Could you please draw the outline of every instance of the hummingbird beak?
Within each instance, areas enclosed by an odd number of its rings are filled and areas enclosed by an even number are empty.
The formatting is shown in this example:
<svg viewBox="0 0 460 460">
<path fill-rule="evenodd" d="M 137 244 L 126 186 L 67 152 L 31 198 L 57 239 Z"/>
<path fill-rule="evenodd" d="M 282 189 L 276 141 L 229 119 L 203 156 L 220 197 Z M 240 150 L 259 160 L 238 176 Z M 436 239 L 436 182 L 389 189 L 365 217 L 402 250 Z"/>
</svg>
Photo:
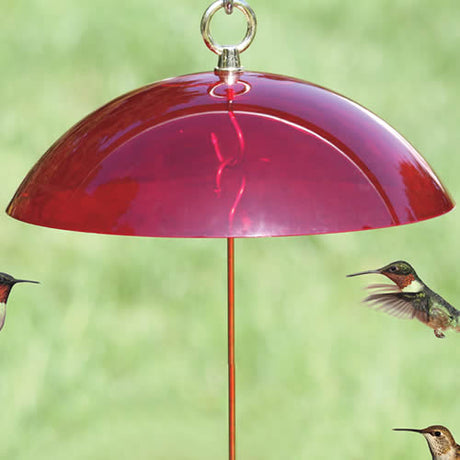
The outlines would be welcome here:
<svg viewBox="0 0 460 460">
<path fill-rule="evenodd" d="M 21 279 L 15 279 L 13 283 L 14 284 L 26 282 L 29 283 L 40 284 L 40 282 L 36 281 Z"/>
<path fill-rule="evenodd" d="M 417 429 L 401 428 L 394 428 L 393 431 L 407 431 L 411 432 L 422 433 L 423 430 Z"/>
<path fill-rule="evenodd" d="M 346 275 L 348 277 L 352 277 L 367 274 L 379 274 L 381 273 L 380 269 L 376 270 L 370 270 L 356 273 L 352 274 Z"/>
</svg>

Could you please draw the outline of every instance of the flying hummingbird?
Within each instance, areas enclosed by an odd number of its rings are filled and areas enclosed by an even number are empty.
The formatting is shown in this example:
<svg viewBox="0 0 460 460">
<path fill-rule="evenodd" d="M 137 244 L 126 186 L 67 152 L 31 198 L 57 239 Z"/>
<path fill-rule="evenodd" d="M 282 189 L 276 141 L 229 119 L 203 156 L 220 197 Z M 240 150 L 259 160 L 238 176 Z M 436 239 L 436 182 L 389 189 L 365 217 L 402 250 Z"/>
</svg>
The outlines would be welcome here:
<svg viewBox="0 0 460 460">
<path fill-rule="evenodd" d="M 23 282 L 34 283 L 39 284 L 39 282 L 35 281 L 20 279 L 16 279 L 12 276 L 8 274 L 0 272 L 0 331 L 3 327 L 5 322 L 6 312 L 6 306 L 9 294 L 12 288 L 15 284 Z"/>
<path fill-rule="evenodd" d="M 431 290 L 418 276 L 410 264 L 404 261 L 397 261 L 375 270 L 370 270 L 347 275 L 349 277 L 367 274 L 382 274 L 389 278 L 396 285 L 376 284 L 368 286 L 369 289 L 377 289 L 377 291 L 364 299 L 365 302 L 398 318 L 409 319 L 415 318 L 433 329 L 436 337 L 441 338 L 445 337 L 442 331 L 450 328 L 460 332 L 460 311 L 457 310 L 439 295 Z"/>
<path fill-rule="evenodd" d="M 440 425 L 435 425 L 422 429 L 417 429 L 395 428 L 394 431 L 410 431 L 422 434 L 426 439 L 432 455 L 432 460 L 460 460 L 460 445 L 456 444 L 453 436 L 449 430 L 445 427 Z"/>
</svg>

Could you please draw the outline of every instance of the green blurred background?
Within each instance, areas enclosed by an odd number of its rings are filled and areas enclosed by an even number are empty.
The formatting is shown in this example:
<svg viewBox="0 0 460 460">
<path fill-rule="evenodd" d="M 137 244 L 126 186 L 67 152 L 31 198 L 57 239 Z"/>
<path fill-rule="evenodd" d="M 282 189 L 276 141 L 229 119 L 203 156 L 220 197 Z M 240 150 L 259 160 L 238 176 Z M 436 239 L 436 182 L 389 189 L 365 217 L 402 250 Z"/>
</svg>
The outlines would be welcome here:
<svg viewBox="0 0 460 460">
<path fill-rule="evenodd" d="M 227 453 L 226 386 L 226 241 L 132 238 L 73 233 L 26 225 L 0 215 L 0 269 L 16 276 L 40 280 L 42 284 L 16 287 L 10 299 L 6 325 L 0 336 L 0 458 L 21 460 L 60 459 L 226 459 Z M 429 329 L 416 322 L 400 321 L 359 305 L 368 279 L 345 279 L 347 273 L 377 267 L 401 257 L 412 262 L 423 279 L 455 305 L 460 306 L 459 217 L 456 211 L 434 220 L 398 228 L 316 237 L 237 240 L 237 332 L 238 458 L 243 460 L 308 459 L 418 459 L 430 457 L 424 440 L 416 434 L 391 432 L 391 427 L 422 427 L 437 423 L 447 425 L 460 439 L 459 394 L 459 335 L 438 341 Z M 212 69 L 217 61 L 200 40 L 199 22 L 209 0 L 162 2 L 155 0 L 80 0 L 76 2 L 52 0 L 1 0 L 0 39 L 0 146 L 2 165 L 0 200 L 4 209 L 27 171 L 59 136 L 83 116 L 118 95 L 158 79 Z M 393 1 L 251 0 L 259 21 L 257 39 L 241 59 L 247 68 L 299 77 L 326 86 L 359 102 L 393 125 L 424 155 L 455 198 L 460 194 L 459 83 L 460 11 L 457 1 L 407 0 Z M 241 37 L 244 26 L 240 15 L 227 16 L 220 10 L 212 27 L 217 39 L 226 42 Z"/>
</svg>

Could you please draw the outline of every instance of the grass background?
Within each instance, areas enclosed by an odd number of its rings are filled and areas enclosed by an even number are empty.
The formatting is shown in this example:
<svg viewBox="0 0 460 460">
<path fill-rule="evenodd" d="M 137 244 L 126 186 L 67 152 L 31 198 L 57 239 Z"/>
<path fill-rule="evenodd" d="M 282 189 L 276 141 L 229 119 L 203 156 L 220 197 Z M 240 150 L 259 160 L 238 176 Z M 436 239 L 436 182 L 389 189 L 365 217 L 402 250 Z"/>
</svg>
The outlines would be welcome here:
<svg viewBox="0 0 460 460">
<path fill-rule="evenodd" d="M 72 233 L 26 225 L 0 215 L 0 269 L 16 276 L 40 280 L 43 284 L 16 287 L 10 299 L 6 326 L 0 335 L 0 458 L 21 460 L 60 459 L 226 459 L 226 380 L 225 241 L 131 238 Z M 359 303 L 367 280 L 345 279 L 345 273 L 376 267 L 402 257 L 412 262 L 424 280 L 455 305 L 460 306 L 459 217 L 457 210 L 438 219 L 393 229 L 316 237 L 237 240 L 237 329 L 238 459 L 429 459 L 426 443 L 415 434 L 393 433 L 391 427 L 422 427 L 439 422 L 449 427 L 460 439 L 458 335 L 452 334 L 442 341 L 417 322 L 405 322 L 366 310 Z M 24 175 L 52 142 L 83 116 L 115 96 L 158 79 L 212 69 L 216 61 L 200 40 L 199 21 L 208 1 L 86 0 L 75 2 L 51 0 L 2 0 L 0 36 L 0 147 L 2 166 L 0 201 L 5 208 Z M 414 144 L 434 168 L 455 199 L 460 194 L 459 81 L 460 10 L 456 1 L 406 0 L 342 1 L 252 0 L 259 22 L 257 40 L 241 58 L 246 68 L 300 77 L 343 93 L 379 114 Z M 221 14 L 214 20 L 217 39 L 241 36 L 241 17 Z"/>
</svg>

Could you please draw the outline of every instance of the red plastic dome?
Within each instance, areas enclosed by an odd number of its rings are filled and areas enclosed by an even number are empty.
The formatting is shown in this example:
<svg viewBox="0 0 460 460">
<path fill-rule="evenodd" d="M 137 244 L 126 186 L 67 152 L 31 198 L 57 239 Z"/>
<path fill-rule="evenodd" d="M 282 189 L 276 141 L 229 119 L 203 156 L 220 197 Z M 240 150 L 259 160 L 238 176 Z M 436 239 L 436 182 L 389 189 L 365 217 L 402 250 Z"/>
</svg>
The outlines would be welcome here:
<svg viewBox="0 0 460 460">
<path fill-rule="evenodd" d="M 244 72 L 237 83 L 229 87 L 213 73 L 202 73 L 164 80 L 136 90 L 116 99 L 89 115 L 63 135 L 34 166 L 17 191 L 7 210 L 12 217 L 34 224 L 77 231 L 145 236 L 206 237 L 236 237 L 279 236 L 351 231 L 399 225 L 435 217 L 453 208 L 453 202 L 427 163 L 404 138 L 378 117 L 359 105 L 342 96 L 307 82 L 278 75 Z"/>
</svg>

